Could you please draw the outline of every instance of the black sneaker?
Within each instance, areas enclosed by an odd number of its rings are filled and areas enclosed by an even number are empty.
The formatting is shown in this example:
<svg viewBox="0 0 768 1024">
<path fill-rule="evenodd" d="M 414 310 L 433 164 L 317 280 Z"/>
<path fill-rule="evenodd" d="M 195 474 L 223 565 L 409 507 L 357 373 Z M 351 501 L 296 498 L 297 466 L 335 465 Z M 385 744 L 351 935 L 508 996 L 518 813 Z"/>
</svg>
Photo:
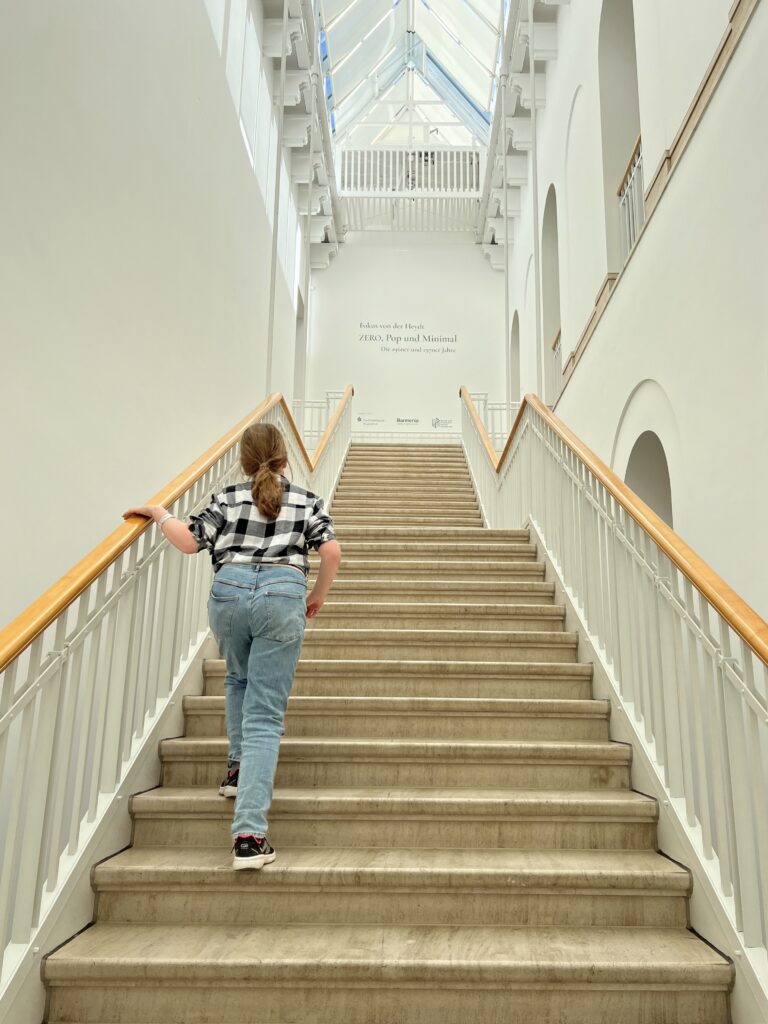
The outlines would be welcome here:
<svg viewBox="0 0 768 1024">
<path fill-rule="evenodd" d="M 226 778 L 222 782 L 218 791 L 220 796 L 233 798 L 237 796 L 237 791 L 239 772 L 239 768 L 228 770 Z"/>
<path fill-rule="evenodd" d="M 276 853 L 265 837 L 257 838 L 252 835 L 239 835 L 234 842 L 233 849 L 234 853 L 233 866 L 234 870 L 253 869 L 261 869 L 265 864 L 272 863 L 276 858 Z"/>
</svg>

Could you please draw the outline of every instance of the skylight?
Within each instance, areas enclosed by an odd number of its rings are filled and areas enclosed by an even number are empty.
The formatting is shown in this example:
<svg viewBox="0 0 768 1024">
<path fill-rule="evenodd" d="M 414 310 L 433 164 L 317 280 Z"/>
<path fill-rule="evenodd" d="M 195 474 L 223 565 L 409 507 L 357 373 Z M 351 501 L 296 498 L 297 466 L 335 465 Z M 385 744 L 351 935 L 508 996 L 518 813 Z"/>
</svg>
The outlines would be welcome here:
<svg viewBox="0 0 768 1024">
<path fill-rule="evenodd" d="M 394 0 L 317 0 L 322 28 L 322 50 L 327 96 L 337 142 L 358 147 L 385 145 L 420 145 L 460 146 L 485 141 L 495 89 L 494 73 L 498 57 L 502 12 L 499 0 Z"/>
</svg>

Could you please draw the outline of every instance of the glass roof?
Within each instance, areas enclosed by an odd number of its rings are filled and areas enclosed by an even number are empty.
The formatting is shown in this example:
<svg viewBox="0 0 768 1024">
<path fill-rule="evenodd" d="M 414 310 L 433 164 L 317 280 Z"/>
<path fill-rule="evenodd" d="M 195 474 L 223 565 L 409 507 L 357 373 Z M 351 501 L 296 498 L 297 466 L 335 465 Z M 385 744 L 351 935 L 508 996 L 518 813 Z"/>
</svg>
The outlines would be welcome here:
<svg viewBox="0 0 768 1024">
<path fill-rule="evenodd" d="M 326 95 L 337 142 L 350 146 L 435 144 L 457 146 L 486 142 L 495 87 L 501 25 L 507 0 L 317 0 L 322 32 L 321 38 Z"/>
</svg>

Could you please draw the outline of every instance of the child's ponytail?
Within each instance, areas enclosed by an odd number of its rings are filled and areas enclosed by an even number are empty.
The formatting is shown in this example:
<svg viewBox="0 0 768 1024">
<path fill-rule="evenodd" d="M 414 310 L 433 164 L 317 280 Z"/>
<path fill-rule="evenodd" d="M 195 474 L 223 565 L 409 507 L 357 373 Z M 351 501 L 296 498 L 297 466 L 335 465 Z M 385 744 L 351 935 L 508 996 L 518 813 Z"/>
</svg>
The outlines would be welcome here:
<svg viewBox="0 0 768 1024">
<path fill-rule="evenodd" d="M 246 429 L 241 440 L 240 453 L 241 466 L 245 474 L 251 478 L 251 487 L 253 500 L 261 513 L 269 519 L 276 519 L 282 506 L 283 486 L 278 475 L 287 460 L 287 452 L 284 439 L 278 428 L 271 424 L 259 423 Z"/>
</svg>

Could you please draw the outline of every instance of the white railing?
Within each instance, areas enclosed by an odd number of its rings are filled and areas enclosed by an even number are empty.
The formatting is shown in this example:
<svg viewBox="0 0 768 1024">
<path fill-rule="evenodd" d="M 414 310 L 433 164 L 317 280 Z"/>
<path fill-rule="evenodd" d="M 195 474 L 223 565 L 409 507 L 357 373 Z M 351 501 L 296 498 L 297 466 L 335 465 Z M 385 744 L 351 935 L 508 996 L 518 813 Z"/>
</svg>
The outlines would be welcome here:
<svg viewBox="0 0 768 1024">
<path fill-rule="evenodd" d="M 330 422 L 327 426 L 313 459 L 313 468 L 305 486 L 323 498 L 326 505 L 330 505 L 345 462 L 351 440 L 353 420 L 352 388 L 348 388 L 345 392 L 341 393 L 341 400 Z"/>
<path fill-rule="evenodd" d="M 463 443 L 486 522 L 495 529 L 533 524 L 551 560 L 566 585 L 639 738 L 651 756 L 671 807 L 702 853 L 704 869 L 745 948 L 768 946 L 768 664 L 767 627 L 655 517 L 615 477 L 536 400 L 528 399 L 502 465 L 490 458 L 479 419 L 465 400 L 462 404 Z"/>
<path fill-rule="evenodd" d="M 509 407 L 503 402 L 489 402 L 487 393 L 472 392 L 471 397 L 479 414 L 489 438 L 496 452 L 501 453 L 520 407 L 520 402 L 513 402 Z"/>
<path fill-rule="evenodd" d="M 63 877 L 94 830 L 155 719 L 167 703 L 177 676 L 207 631 L 207 601 L 212 565 L 207 557 L 186 557 L 167 544 L 157 527 L 125 524 L 36 604 L 0 634 L 0 958 L 0 996 L 60 893 Z M 351 433 L 351 401 L 346 393 L 313 464 L 308 459 L 283 400 L 273 395 L 251 419 L 275 423 L 285 435 L 294 482 L 331 500 L 346 455 Z M 201 509 L 215 491 L 241 476 L 237 443 L 245 423 L 154 499 L 182 518 Z M 82 577 L 83 584 L 69 596 L 70 580 Z"/>
<path fill-rule="evenodd" d="M 442 196 L 449 198 L 470 198 L 479 199 L 482 181 L 481 150 L 474 148 L 394 148 L 346 149 L 341 152 L 339 190 L 344 197 L 363 197 L 387 195 L 391 197 Z"/>
<path fill-rule="evenodd" d="M 343 396 L 343 391 L 326 391 L 324 399 L 310 400 L 294 399 L 292 406 L 293 417 L 300 434 L 307 449 L 312 452 L 317 446 L 330 420 L 334 410 Z"/>
<path fill-rule="evenodd" d="M 624 177 L 617 192 L 620 210 L 622 258 L 622 263 L 626 262 L 645 221 L 645 213 L 642 152 L 641 140 L 638 139 Z"/>
</svg>

